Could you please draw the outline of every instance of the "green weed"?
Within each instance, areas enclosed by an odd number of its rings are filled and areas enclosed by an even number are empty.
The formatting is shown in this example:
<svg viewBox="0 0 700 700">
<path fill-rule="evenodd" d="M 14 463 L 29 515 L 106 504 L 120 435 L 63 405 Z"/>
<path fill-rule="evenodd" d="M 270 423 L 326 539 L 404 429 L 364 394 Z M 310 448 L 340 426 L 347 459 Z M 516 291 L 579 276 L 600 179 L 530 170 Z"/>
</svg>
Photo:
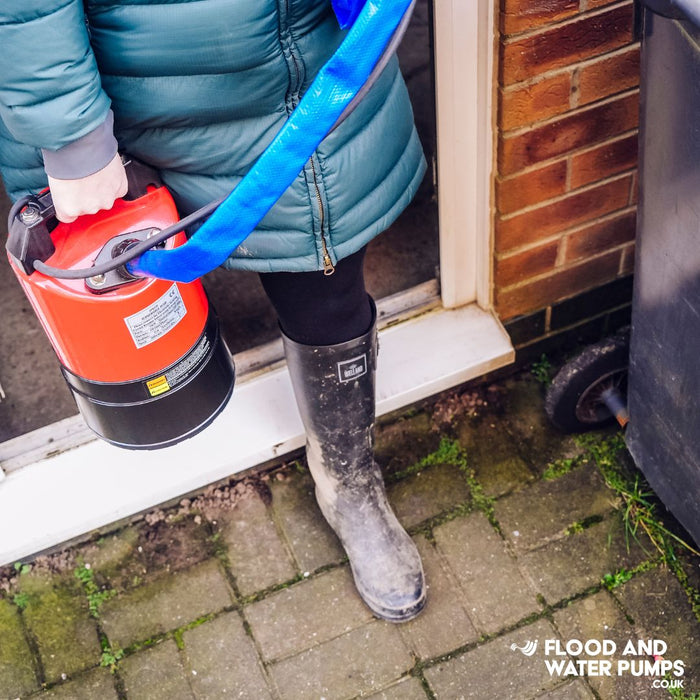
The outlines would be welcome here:
<svg viewBox="0 0 700 700">
<path fill-rule="evenodd" d="M 602 584 L 609 590 L 616 588 L 630 580 L 633 576 L 634 572 L 624 568 L 622 568 L 612 574 L 605 574 L 602 579 Z"/>
<path fill-rule="evenodd" d="M 94 573 L 88 564 L 82 564 L 75 570 L 74 575 L 81 583 L 87 598 L 89 610 L 92 617 L 99 618 L 99 610 L 103 603 L 110 598 L 117 594 L 115 590 L 101 590 L 94 579 Z"/>
<path fill-rule="evenodd" d="M 587 462 L 585 455 L 579 455 L 579 456 L 568 458 L 562 458 L 549 463 L 541 475 L 544 480 L 554 480 L 568 473 L 582 464 Z"/>
<path fill-rule="evenodd" d="M 109 668 L 112 673 L 116 671 L 118 666 L 118 662 L 124 657 L 124 650 L 118 647 L 114 649 L 107 640 L 106 638 L 102 637 L 101 641 L 102 651 L 100 666 L 105 668 Z"/>
<path fill-rule="evenodd" d="M 551 384 L 552 379 L 551 375 L 552 367 L 551 363 L 545 354 L 542 354 L 539 360 L 532 363 L 530 372 L 541 385 L 546 388 Z"/>
<path fill-rule="evenodd" d="M 13 596 L 13 602 L 20 610 L 24 610 L 27 606 L 29 601 L 29 597 L 27 593 L 18 593 Z"/>
<path fill-rule="evenodd" d="M 18 575 L 23 575 L 29 573 L 32 567 L 28 564 L 20 562 L 16 562 L 13 567 Z"/>
<path fill-rule="evenodd" d="M 619 457 L 625 448 L 623 437 L 619 433 L 609 436 L 592 433 L 577 437 L 577 443 L 586 450 L 587 454 L 596 464 L 608 487 L 615 491 L 619 499 L 618 508 L 622 514 L 627 542 L 632 538 L 644 549 L 642 541 L 644 534 L 658 553 L 657 562 L 667 566 L 674 574 L 686 593 L 696 618 L 700 621 L 700 592 L 692 584 L 679 558 L 678 547 L 692 555 L 700 557 L 700 553 L 691 545 L 666 527 L 657 512 L 655 498 L 651 489 L 638 472 L 626 468 Z"/>
</svg>

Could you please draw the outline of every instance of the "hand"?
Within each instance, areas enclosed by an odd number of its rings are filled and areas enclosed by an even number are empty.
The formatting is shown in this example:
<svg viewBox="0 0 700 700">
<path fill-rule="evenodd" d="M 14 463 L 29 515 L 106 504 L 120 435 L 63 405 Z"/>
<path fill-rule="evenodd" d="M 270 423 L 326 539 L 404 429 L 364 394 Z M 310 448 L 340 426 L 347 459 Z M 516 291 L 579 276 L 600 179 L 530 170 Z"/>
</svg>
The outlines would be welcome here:
<svg viewBox="0 0 700 700">
<path fill-rule="evenodd" d="M 117 198 L 123 197 L 127 193 L 128 187 L 126 172 L 118 153 L 108 165 L 95 173 L 82 178 L 70 180 L 58 179 L 48 176 L 49 186 L 57 217 L 61 222 L 70 223 L 83 214 L 94 214 L 101 210 L 106 210 L 111 208 Z"/>
</svg>

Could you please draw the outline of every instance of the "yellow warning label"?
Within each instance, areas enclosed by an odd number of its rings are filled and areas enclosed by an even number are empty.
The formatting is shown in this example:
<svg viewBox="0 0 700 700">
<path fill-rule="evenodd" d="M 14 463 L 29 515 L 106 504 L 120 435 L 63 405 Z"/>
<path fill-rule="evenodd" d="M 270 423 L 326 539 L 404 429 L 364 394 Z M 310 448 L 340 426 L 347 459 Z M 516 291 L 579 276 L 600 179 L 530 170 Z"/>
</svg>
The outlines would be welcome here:
<svg viewBox="0 0 700 700">
<path fill-rule="evenodd" d="M 165 375 L 161 376 L 153 379 L 146 382 L 150 395 L 154 397 L 164 393 L 170 390 L 170 386 Z"/>
</svg>

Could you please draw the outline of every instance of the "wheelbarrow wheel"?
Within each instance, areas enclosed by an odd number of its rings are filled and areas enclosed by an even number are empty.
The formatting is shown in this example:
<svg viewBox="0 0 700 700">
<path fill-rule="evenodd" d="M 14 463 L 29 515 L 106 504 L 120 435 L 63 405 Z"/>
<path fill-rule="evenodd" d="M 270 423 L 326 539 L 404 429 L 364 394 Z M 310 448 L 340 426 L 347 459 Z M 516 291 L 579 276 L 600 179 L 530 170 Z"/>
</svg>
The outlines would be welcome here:
<svg viewBox="0 0 700 700">
<path fill-rule="evenodd" d="M 614 421 L 614 416 L 603 400 L 603 395 L 612 389 L 618 391 L 622 396 L 626 396 L 629 349 L 629 328 L 617 334 L 588 347 L 561 368 L 553 380 L 546 394 L 545 405 L 546 414 L 554 426 L 565 432 L 581 432 L 600 427 Z"/>
</svg>

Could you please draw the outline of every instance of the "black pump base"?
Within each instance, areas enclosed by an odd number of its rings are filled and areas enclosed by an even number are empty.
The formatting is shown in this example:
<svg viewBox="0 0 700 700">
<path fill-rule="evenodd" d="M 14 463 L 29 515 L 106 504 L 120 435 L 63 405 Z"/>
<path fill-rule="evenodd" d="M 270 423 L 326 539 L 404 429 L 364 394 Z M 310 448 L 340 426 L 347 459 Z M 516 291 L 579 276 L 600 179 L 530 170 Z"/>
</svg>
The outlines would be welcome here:
<svg viewBox="0 0 700 700">
<path fill-rule="evenodd" d="M 77 376 L 62 366 L 62 371 L 82 416 L 89 428 L 101 438 L 116 446 L 129 449 L 157 449 L 173 445 L 196 434 L 210 424 L 226 405 L 232 393 L 235 379 L 235 370 L 231 356 L 221 336 L 217 316 L 210 310 L 204 331 L 193 347 L 174 364 L 153 375 L 126 382 L 96 382 Z"/>
</svg>

